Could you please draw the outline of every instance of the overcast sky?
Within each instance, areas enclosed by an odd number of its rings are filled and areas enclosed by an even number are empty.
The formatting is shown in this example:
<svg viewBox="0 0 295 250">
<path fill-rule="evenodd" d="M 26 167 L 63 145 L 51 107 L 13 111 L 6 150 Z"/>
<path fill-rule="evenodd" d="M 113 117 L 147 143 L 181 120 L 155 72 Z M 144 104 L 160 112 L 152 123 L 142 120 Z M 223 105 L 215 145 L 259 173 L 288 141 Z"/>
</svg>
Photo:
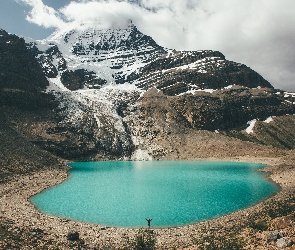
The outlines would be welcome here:
<svg viewBox="0 0 295 250">
<path fill-rule="evenodd" d="M 180 50 L 195 50 L 208 49 L 217 50 L 223 53 L 227 59 L 245 64 L 259 73 L 276 88 L 295 92 L 295 0 L 128 0 L 72 0 L 0 0 L 0 27 L 11 33 L 36 39 L 42 39 L 47 37 L 56 29 L 73 26 L 96 26 L 102 28 L 106 28 L 114 26 L 119 27 L 131 19 L 141 32 L 151 36 L 159 45 L 169 48 Z"/>
</svg>

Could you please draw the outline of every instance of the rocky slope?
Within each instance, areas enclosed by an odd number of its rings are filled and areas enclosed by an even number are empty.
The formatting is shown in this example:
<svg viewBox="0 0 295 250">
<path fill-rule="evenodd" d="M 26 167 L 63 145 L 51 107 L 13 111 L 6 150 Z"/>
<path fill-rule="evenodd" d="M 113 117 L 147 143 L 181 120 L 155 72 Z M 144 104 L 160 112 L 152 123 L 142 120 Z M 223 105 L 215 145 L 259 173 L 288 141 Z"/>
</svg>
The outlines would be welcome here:
<svg viewBox="0 0 295 250">
<path fill-rule="evenodd" d="M 283 116 L 271 116 L 264 120 L 256 120 L 256 119 L 251 122 L 254 126 L 252 130 L 247 130 L 250 126 L 245 130 L 229 130 L 222 132 L 226 135 L 245 140 L 250 141 L 264 145 L 271 145 L 277 148 L 285 149 L 289 150 L 290 149 L 294 149 L 294 141 L 295 115 L 285 115 Z"/>
<path fill-rule="evenodd" d="M 23 129 L 32 125 L 34 120 L 39 124 L 45 121 L 47 122 L 53 119 L 55 115 L 52 111 L 56 105 L 53 97 L 49 94 L 45 94 L 44 92 L 49 83 L 46 78 L 42 73 L 42 69 L 31 54 L 27 49 L 24 40 L 14 35 L 9 34 L 3 30 L 0 30 L 0 183 L 14 175 L 27 173 L 38 169 L 59 167 L 59 160 L 53 155 L 41 149 L 37 146 L 28 138 L 27 133 L 23 133 L 19 128 Z M 30 120 L 30 124 L 25 122 Z"/>
<path fill-rule="evenodd" d="M 194 95 L 170 96 L 164 95 L 163 92 L 153 88 L 144 93 L 138 101 L 123 111 L 123 120 L 130 128 L 135 147 L 135 158 L 150 159 L 190 159 L 208 157 L 222 157 L 230 156 L 247 155 L 250 151 L 254 151 L 265 156 L 276 155 L 276 149 L 272 148 L 264 149 L 261 145 L 271 145 L 280 148 L 278 143 L 273 144 L 288 134 L 289 139 L 286 143 L 294 142 L 294 116 L 279 116 L 283 119 L 289 118 L 286 122 L 285 127 L 289 126 L 289 130 L 282 134 L 277 133 L 277 136 L 263 143 L 257 140 L 250 140 L 247 136 L 246 128 L 248 127 L 247 120 L 251 120 L 251 117 L 261 117 L 263 121 L 269 114 L 280 113 L 284 106 L 282 103 L 265 106 L 263 105 L 272 94 L 265 94 L 273 89 L 266 89 L 254 90 L 242 87 L 234 87 L 236 88 L 216 91 L 213 93 Z M 257 120 L 254 131 L 249 136 L 263 138 L 266 130 L 258 128 L 258 124 L 263 123 Z M 265 96 L 265 98 L 259 96 L 261 103 L 247 104 L 260 95 Z M 238 103 L 238 92 L 245 92 L 245 98 Z M 235 136 L 234 131 L 238 134 L 244 134 L 245 136 Z M 265 149 L 266 154 L 262 154 Z M 244 142 L 249 141 L 253 143 Z"/>
</svg>

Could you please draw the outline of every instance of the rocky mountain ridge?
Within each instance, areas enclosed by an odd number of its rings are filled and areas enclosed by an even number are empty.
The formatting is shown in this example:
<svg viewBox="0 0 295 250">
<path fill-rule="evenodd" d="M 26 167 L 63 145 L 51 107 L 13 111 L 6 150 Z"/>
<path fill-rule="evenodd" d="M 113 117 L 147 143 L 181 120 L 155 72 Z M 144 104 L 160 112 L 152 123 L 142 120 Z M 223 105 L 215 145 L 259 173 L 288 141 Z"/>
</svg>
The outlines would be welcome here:
<svg viewBox="0 0 295 250">
<path fill-rule="evenodd" d="M 40 82 L 39 90 L 30 91 L 45 96 L 44 101 L 47 116 L 37 115 L 28 115 L 14 109 L 14 104 L 4 104 L 4 115 L 16 131 L 41 148 L 63 158 L 75 160 L 84 159 L 150 159 L 181 158 L 187 147 L 203 148 L 202 135 L 213 141 L 234 141 L 229 136 L 264 144 L 285 148 L 282 143 L 277 143 L 280 139 L 278 134 L 267 140 L 254 139 L 246 133 L 247 123 L 255 119 L 263 121 L 272 116 L 282 116 L 295 113 L 295 95 L 274 89 L 264 78 L 245 65 L 226 60 L 224 55 L 217 51 L 178 51 L 166 49 L 156 44 L 153 39 L 142 33 L 130 22 L 125 29 L 89 30 L 73 30 L 65 32 L 57 32 L 45 40 L 37 41 L 19 39 L 23 53 L 31 53 L 40 65 L 35 67 L 43 70 L 44 84 Z M 183 138 L 197 137 L 198 141 L 192 141 L 179 151 Z M 2 44 L 8 45 L 12 35 L 0 36 Z M 190 158 L 199 157 L 203 154 L 193 149 Z M 17 50 L 8 51 L 5 47 L 3 52 L 18 56 Z M 41 106 L 42 99 L 36 101 L 35 106 Z M 294 119 L 289 119 L 290 127 L 294 126 Z M 5 86 L 10 84 L 10 79 L 3 81 Z M 295 147 L 291 140 L 287 149 Z M 12 97 L 3 100 L 11 101 Z"/>
<path fill-rule="evenodd" d="M 130 22 L 125 29 L 104 29 L 100 30 L 92 29 L 81 30 L 77 29 L 66 31 L 58 31 L 46 39 L 41 41 L 32 41 L 28 40 L 28 47 L 34 54 L 39 62 L 42 66 L 47 77 L 52 78 L 61 77 L 62 84 L 65 82 L 66 74 L 75 75 L 80 74 L 76 71 L 80 71 L 81 78 L 79 82 L 81 86 L 77 87 L 68 84 L 68 88 L 72 90 L 87 88 L 99 88 L 104 85 L 116 83 L 122 83 L 127 82 L 131 75 L 135 73 L 138 69 L 162 55 L 167 53 L 164 48 L 156 44 L 152 38 L 143 34 Z"/>
<path fill-rule="evenodd" d="M 48 78 L 57 78 L 71 90 L 99 88 L 112 84 L 122 84 L 126 83 L 133 84 L 144 90 L 154 86 L 170 95 L 182 94 L 188 91 L 195 91 L 201 89 L 218 89 L 234 84 L 252 88 L 260 86 L 272 88 L 271 84 L 258 74 L 245 65 L 226 60 L 224 55 L 217 51 L 177 51 L 161 47 L 150 37 L 143 34 L 130 22 L 125 29 L 104 29 L 100 30 L 92 29 L 81 30 L 77 29 L 66 31 L 58 31 L 43 41 L 28 41 L 28 47 L 36 57 L 42 67 L 45 74 Z"/>
</svg>

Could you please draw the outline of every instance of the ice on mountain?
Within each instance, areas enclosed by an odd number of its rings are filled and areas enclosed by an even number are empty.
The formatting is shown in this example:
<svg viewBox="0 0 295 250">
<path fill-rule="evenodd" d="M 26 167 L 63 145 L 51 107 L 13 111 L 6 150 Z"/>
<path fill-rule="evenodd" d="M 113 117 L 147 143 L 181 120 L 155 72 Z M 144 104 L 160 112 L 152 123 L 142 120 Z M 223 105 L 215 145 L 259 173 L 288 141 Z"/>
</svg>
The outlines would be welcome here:
<svg viewBox="0 0 295 250">
<path fill-rule="evenodd" d="M 56 91 L 60 92 L 69 91 L 61 82 L 60 78 L 48 78 L 49 83 L 49 87 L 48 85 L 46 92 Z"/>
<path fill-rule="evenodd" d="M 225 89 L 230 89 L 234 86 L 233 85 L 229 85 L 226 87 L 223 88 Z"/>
<path fill-rule="evenodd" d="M 43 51 L 47 50 L 42 45 L 54 44 L 58 44 L 62 55 L 66 62 L 69 70 L 84 69 L 95 72 L 97 76 L 106 80 L 108 84 L 113 84 L 117 80 L 112 76 L 114 76 L 127 80 L 127 76 L 139 71 L 138 70 L 154 57 L 152 54 L 158 54 L 157 50 L 161 50 L 160 47 L 137 30 L 135 26 L 130 22 L 125 29 L 104 29 L 98 30 L 92 29 L 88 29 L 84 31 L 78 29 L 58 31 L 45 40 L 38 42 L 38 48 Z M 145 38 L 147 42 L 141 41 Z"/>
<path fill-rule="evenodd" d="M 273 121 L 273 117 L 269 117 L 263 122 L 268 123 L 269 123 Z"/>
<path fill-rule="evenodd" d="M 253 129 L 255 125 L 257 120 L 255 119 L 252 120 L 247 122 L 248 126 L 249 125 L 246 129 L 246 133 L 248 134 L 253 133 Z"/>
<path fill-rule="evenodd" d="M 291 97 L 295 98 L 295 93 L 287 92 L 286 91 L 284 97 L 286 98 Z"/>
<path fill-rule="evenodd" d="M 199 89 L 195 91 L 201 91 L 209 93 L 212 93 L 217 90 L 211 89 Z"/>
</svg>

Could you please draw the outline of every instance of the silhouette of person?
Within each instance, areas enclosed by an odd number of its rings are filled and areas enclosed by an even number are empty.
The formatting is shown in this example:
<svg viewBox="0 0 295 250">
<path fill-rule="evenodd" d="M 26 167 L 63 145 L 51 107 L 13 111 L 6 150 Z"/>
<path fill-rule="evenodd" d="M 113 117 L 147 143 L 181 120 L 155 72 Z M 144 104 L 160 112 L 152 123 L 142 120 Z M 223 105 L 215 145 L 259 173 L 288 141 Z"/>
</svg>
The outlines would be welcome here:
<svg viewBox="0 0 295 250">
<path fill-rule="evenodd" d="M 152 219 L 149 218 L 148 220 L 146 217 L 146 219 L 148 223 L 148 227 L 150 228 L 150 224 L 152 220 Z"/>
</svg>

